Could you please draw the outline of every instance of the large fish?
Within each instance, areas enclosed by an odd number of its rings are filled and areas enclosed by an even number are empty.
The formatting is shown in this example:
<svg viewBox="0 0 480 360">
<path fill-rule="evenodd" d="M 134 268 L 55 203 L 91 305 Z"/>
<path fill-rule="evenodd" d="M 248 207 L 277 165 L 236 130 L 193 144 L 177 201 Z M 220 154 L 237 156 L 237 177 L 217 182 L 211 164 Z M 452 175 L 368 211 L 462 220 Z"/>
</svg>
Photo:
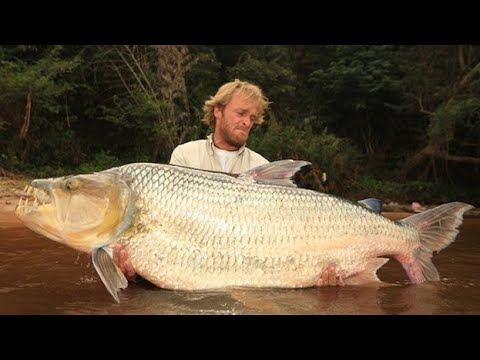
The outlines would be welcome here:
<svg viewBox="0 0 480 360">
<path fill-rule="evenodd" d="M 15 213 L 27 227 L 47 237 L 83 252 L 90 252 L 97 272 L 112 296 L 119 302 L 119 291 L 128 284 L 123 274 L 113 262 L 109 253 L 111 244 L 120 243 L 125 246 L 136 272 L 159 287 L 171 289 L 192 290 L 232 287 L 269 287 L 298 288 L 315 286 L 326 267 L 333 265 L 346 284 L 360 284 L 379 281 L 376 272 L 391 256 L 400 262 L 412 283 L 439 280 L 439 275 L 431 259 L 433 251 L 439 251 L 454 241 L 465 212 L 474 206 L 458 202 L 449 203 L 399 221 L 391 221 L 365 205 L 330 195 L 296 187 L 291 179 L 298 170 L 309 163 L 303 161 L 283 160 L 258 167 L 237 176 L 176 166 L 146 163 L 134 163 L 96 173 L 31 181 L 27 192 L 33 199 L 20 199 Z"/>
</svg>

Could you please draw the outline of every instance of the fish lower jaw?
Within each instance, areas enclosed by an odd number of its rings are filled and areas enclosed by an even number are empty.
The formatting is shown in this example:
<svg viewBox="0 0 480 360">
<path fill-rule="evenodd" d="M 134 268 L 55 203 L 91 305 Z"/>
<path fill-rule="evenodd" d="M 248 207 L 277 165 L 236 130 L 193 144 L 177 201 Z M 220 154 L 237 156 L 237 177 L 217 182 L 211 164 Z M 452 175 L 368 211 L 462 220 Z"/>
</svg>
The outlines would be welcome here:
<svg viewBox="0 0 480 360">
<path fill-rule="evenodd" d="M 16 206 L 15 213 L 19 216 L 23 215 L 27 215 L 33 211 L 36 211 L 42 208 L 53 205 L 51 202 L 51 196 L 44 191 L 40 189 L 35 189 L 28 185 L 25 190 L 21 196 Z"/>
<path fill-rule="evenodd" d="M 15 214 L 19 217 L 26 216 L 32 213 L 33 212 L 40 211 L 44 209 L 46 209 L 52 206 L 51 204 L 45 204 L 41 205 L 37 203 L 34 202 L 33 204 L 28 204 L 28 200 L 29 199 L 25 200 L 20 199 L 15 209 Z"/>
</svg>

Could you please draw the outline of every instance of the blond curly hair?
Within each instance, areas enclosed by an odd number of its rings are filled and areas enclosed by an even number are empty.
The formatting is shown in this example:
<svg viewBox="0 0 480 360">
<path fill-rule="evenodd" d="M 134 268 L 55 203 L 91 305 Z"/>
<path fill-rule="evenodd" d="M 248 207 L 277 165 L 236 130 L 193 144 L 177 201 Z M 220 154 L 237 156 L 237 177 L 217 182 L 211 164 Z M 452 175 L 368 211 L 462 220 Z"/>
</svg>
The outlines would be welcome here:
<svg viewBox="0 0 480 360">
<path fill-rule="evenodd" d="M 224 84 L 220 87 L 215 95 L 210 97 L 210 99 L 206 101 L 203 108 L 204 112 L 204 116 L 201 121 L 208 125 L 213 131 L 215 127 L 215 121 L 214 110 L 215 106 L 225 107 L 231 99 L 234 94 L 239 93 L 244 93 L 248 98 L 252 98 L 259 104 L 260 112 L 255 120 L 255 124 L 262 124 L 264 121 L 264 114 L 270 103 L 258 86 L 248 82 L 235 79 L 235 80 Z"/>
</svg>

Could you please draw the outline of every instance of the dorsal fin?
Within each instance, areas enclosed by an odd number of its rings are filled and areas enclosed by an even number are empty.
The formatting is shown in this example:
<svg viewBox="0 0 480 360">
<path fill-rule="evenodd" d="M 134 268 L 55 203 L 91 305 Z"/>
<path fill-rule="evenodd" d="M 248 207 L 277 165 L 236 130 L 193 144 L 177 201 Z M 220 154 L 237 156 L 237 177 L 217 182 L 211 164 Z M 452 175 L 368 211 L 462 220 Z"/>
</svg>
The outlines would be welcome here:
<svg viewBox="0 0 480 360">
<path fill-rule="evenodd" d="M 252 181 L 263 184 L 278 185 L 283 186 L 294 187 L 298 187 L 292 180 L 292 176 L 304 166 L 311 164 L 306 161 L 289 160 L 281 160 L 256 167 L 246 172 L 239 174 L 238 178 L 247 181 Z"/>
<path fill-rule="evenodd" d="M 376 213 L 379 214 L 381 214 L 383 208 L 383 204 L 382 201 L 374 198 L 369 198 L 362 200 L 361 200 L 357 202 L 372 210 Z"/>
</svg>

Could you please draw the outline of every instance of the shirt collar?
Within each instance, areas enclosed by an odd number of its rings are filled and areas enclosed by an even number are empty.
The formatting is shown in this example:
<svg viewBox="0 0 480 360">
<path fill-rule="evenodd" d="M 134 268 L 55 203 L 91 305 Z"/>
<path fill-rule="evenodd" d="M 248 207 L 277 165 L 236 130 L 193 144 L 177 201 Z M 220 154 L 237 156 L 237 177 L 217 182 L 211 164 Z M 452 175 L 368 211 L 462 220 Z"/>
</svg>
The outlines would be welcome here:
<svg viewBox="0 0 480 360">
<path fill-rule="evenodd" d="M 215 147 L 213 140 L 213 133 L 212 133 L 207 136 L 207 144 L 210 155 L 213 155 L 214 151 L 214 145 Z M 238 149 L 238 155 L 242 154 L 243 153 L 245 149 L 245 145 L 244 145 Z"/>
</svg>

